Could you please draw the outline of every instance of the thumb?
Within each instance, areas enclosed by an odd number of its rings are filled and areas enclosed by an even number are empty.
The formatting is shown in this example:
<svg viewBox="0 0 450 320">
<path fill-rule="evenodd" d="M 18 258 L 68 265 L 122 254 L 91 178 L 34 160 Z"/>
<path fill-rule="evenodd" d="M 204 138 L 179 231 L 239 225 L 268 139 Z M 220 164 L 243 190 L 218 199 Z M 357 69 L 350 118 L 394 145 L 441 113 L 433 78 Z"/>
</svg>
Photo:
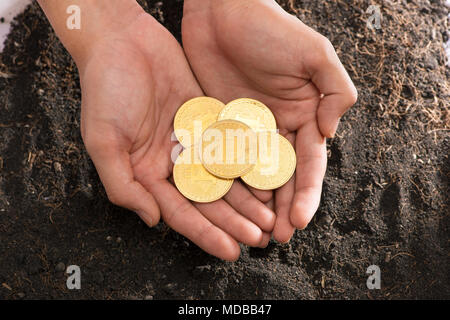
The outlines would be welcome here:
<svg viewBox="0 0 450 320">
<path fill-rule="evenodd" d="M 346 88 L 342 88 L 349 91 L 348 92 L 334 93 L 325 94 L 321 100 L 319 104 L 318 113 L 317 112 L 319 128 L 323 136 L 330 138 L 334 137 L 338 127 L 340 119 L 349 108 L 355 104 L 357 97 L 356 89 Z M 318 89 L 322 92 L 320 88 Z"/>
<path fill-rule="evenodd" d="M 338 57 L 330 41 L 324 37 L 320 38 L 321 43 L 317 52 L 312 56 L 312 60 L 309 66 L 312 81 L 318 89 L 322 95 L 317 114 L 318 120 L 319 128 L 323 136 L 331 138 L 335 135 L 340 119 L 347 110 L 357 102 L 357 91 L 352 81 Z"/>
<path fill-rule="evenodd" d="M 131 167 L 130 156 L 126 149 L 120 147 L 115 143 L 108 143 L 104 135 L 100 142 L 90 140 L 87 144 L 85 140 L 86 147 L 94 163 L 101 180 L 105 188 L 109 200 L 114 204 L 136 212 L 145 223 L 151 227 L 156 225 L 160 219 L 160 213 L 158 204 L 154 198 L 139 182 L 134 179 L 134 175 Z"/>
</svg>

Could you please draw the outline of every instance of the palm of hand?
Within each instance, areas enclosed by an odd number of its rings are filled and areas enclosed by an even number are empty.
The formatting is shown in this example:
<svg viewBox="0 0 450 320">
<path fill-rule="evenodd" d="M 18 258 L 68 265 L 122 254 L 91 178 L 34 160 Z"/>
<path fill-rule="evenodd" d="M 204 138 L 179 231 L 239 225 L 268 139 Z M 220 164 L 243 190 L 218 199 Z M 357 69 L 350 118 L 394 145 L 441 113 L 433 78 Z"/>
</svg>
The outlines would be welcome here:
<svg viewBox="0 0 450 320">
<path fill-rule="evenodd" d="M 186 6 L 183 21 L 183 42 L 187 56 L 196 75 L 206 94 L 227 102 L 237 98 L 246 97 L 258 99 L 270 107 L 276 118 L 280 132 L 293 143 L 297 153 L 298 163 L 296 176 L 287 184 L 275 192 L 275 208 L 278 218 L 273 232 L 274 238 L 284 243 L 291 238 L 296 226 L 302 229 L 306 226 L 317 209 L 320 201 L 321 188 L 326 166 L 326 148 L 325 139 L 320 132 L 317 119 L 317 112 L 321 98 L 319 90 L 312 82 L 306 61 L 314 59 L 314 37 L 319 37 L 298 20 L 272 4 L 252 6 L 251 1 L 245 6 L 232 1 L 221 2 L 207 10 Z M 302 45 L 292 35 L 303 37 L 304 47 L 298 48 Z"/>
<path fill-rule="evenodd" d="M 148 180 L 167 179 L 171 175 L 172 163 L 170 156 L 173 146 L 169 143 L 173 130 L 172 121 L 177 108 L 187 97 L 201 95 L 201 90 L 190 73 L 178 44 L 165 29 L 146 17 L 133 26 L 133 30 L 146 30 L 145 34 L 136 34 L 132 37 L 125 32 L 123 36 L 116 33 L 112 39 L 105 39 L 96 46 L 95 54 L 80 72 L 83 92 L 82 125 L 83 137 L 88 148 L 96 151 L 94 157 L 103 157 L 102 153 L 110 155 L 111 150 L 122 153 L 122 157 L 127 157 L 134 177 L 143 184 Z M 167 51 L 163 54 L 153 54 L 151 47 L 156 38 L 161 50 Z M 107 190 L 110 197 L 114 198 L 115 190 Z M 183 83 L 183 90 L 175 90 L 179 83 Z M 165 65 L 165 68 L 152 68 L 156 65 Z"/>
</svg>

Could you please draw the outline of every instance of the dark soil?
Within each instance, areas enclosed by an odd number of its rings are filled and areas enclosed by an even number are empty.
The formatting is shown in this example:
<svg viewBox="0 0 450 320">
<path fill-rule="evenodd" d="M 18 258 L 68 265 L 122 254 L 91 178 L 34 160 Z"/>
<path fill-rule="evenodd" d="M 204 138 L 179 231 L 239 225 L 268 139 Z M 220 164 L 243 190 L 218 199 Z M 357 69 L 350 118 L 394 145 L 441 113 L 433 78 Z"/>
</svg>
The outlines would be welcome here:
<svg viewBox="0 0 450 320">
<path fill-rule="evenodd" d="M 41 298 L 60 298 L 141 299 L 150 295 L 157 299 L 177 298 L 198 299 L 206 298 L 347 299 L 450 298 L 450 221 L 449 194 L 450 168 L 449 69 L 445 68 L 443 42 L 447 40 L 447 13 L 441 1 L 425 0 L 383 1 L 381 30 L 372 31 L 365 25 L 370 14 L 364 13 L 372 1 L 280 0 L 284 8 L 329 37 L 359 90 L 359 102 L 344 118 L 337 137 L 329 141 L 329 167 L 324 184 L 323 201 L 313 221 L 305 231 L 297 231 L 290 244 L 282 245 L 272 242 L 265 250 L 243 247 L 241 259 L 235 263 L 223 262 L 206 254 L 162 223 L 153 229 L 147 228 L 136 215 L 109 203 L 94 167 L 83 146 L 79 130 L 80 90 L 76 66 L 55 35 L 37 4 L 33 3 L 17 20 L 0 59 L 0 299 Z M 182 0 L 145 2 L 145 8 L 180 39 L 180 21 L 182 14 Z M 82 272 L 82 290 L 67 290 L 64 266 L 80 265 Z M 365 269 L 374 263 L 381 268 L 381 290 L 367 290 Z"/>
</svg>

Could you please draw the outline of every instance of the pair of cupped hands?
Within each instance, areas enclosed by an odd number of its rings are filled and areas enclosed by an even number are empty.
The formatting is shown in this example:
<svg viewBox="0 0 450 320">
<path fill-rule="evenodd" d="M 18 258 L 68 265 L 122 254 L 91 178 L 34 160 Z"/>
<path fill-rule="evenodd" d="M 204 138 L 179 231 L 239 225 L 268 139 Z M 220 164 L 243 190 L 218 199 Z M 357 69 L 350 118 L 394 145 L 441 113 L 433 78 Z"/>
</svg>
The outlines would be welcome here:
<svg viewBox="0 0 450 320">
<path fill-rule="evenodd" d="M 88 56 L 78 61 L 82 90 L 82 136 L 111 202 L 136 212 L 147 225 L 154 226 L 162 219 L 172 228 L 192 241 L 205 251 L 224 260 L 237 260 L 240 254 L 240 243 L 256 247 L 266 247 L 272 235 L 276 241 L 285 243 L 290 240 L 296 228 L 303 229 L 308 225 L 319 205 L 327 160 L 326 138 L 334 137 L 341 115 L 356 102 L 356 89 L 328 40 L 285 11 L 274 0 L 227 0 L 221 1 L 185 0 L 182 24 L 182 37 L 184 50 L 170 32 L 142 10 L 137 10 L 124 28 L 108 30 L 96 43 Z M 187 100 L 204 95 L 214 97 L 226 103 L 237 98 L 255 98 L 266 104 L 274 114 L 281 132 L 293 145 L 297 154 L 297 170 L 293 178 L 285 185 L 274 192 L 253 190 L 236 180 L 228 194 L 222 199 L 209 204 L 192 203 L 181 195 L 171 181 L 173 165 L 171 154 L 177 142 L 173 140 L 173 119 L 179 107 Z"/>
</svg>

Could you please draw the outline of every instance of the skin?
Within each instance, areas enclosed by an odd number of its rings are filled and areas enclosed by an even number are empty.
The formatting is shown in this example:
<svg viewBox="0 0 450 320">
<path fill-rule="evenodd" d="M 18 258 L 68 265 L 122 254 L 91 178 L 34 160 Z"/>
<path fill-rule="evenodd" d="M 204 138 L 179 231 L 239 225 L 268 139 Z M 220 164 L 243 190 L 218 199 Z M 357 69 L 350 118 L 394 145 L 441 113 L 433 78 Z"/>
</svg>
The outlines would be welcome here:
<svg viewBox="0 0 450 320">
<path fill-rule="evenodd" d="M 235 183 L 225 198 L 209 204 L 193 204 L 182 196 L 170 181 L 173 167 L 171 152 L 176 143 L 171 141 L 175 113 L 182 103 L 203 93 L 192 72 L 181 47 L 171 34 L 133 1 L 123 0 L 111 0 L 106 7 L 103 1 L 83 0 L 39 0 L 41 5 L 58 35 L 77 63 L 80 74 L 82 93 L 81 132 L 87 151 L 92 159 L 111 202 L 134 211 L 150 226 L 156 225 L 161 217 L 170 227 L 187 237 L 205 251 L 222 259 L 232 261 L 238 259 L 240 252 L 239 242 L 253 246 L 267 246 L 275 221 L 275 214 L 240 183 Z M 68 30 L 65 25 L 66 7 L 73 4 L 79 5 L 82 13 L 82 30 Z"/>
<path fill-rule="evenodd" d="M 208 253 L 225 260 L 236 260 L 240 253 L 238 242 L 253 246 L 265 247 L 270 239 L 272 230 L 276 240 L 287 243 L 296 227 L 304 229 L 319 205 L 322 181 L 326 166 L 325 137 L 334 136 L 339 117 L 356 101 L 356 91 L 328 41 L 297 20 L 286 13 L 271 0 L 227 0 L 219 1 L 185 0 L 185 15 L 183 19 L 183 40 L 189 63 L 182 48 L 166 29 L 140 8 L 134 0 L 111 0 L 107 2 L 94 0 L 38 0 L 61 40 L 76 61 L 80 74 L 82 93 L 81 132 L 86 148 L 94 163 L 111 202 L 134 211 L 150 226 L 154 226 L 161 217 L 171 227 L 191 240 Z M 171 141 L 173 118 L 179 106 L 190 98 L 201 96 L 205 93 L 226 102 L 239 97 L 252 97 L 262 101 L 272 108 L 281 131 L 296 147 L 299 164 L 295 178 L 274 193 L 249 190 L 240 183 L 235 183 L 224 199 L 208 204 L 194 204 L 185 199 L 176 189 L 171 182 L 173 164 L 170 156 L 175 143 Z M 67 7 L 75 4 L 82 9 L 82 30 L 66 29 Z"/>
<path fill-rule="evenodd" d="M 185 0 L 182 30 L 184 49 L 196 77 L 206 94 L 226 102 L 243 97 L 253 98 L 263 102 L 273 111 L 280 131 L 295 147 L 297 155 L 297 168 L 295 176 L 284 186 L 274 192 L 274 200 L 271 193 L 253 190 L 255 195 L 270 207 L 274 207 L 277 217 L 272 236 L 279 242 L 289 242 L 296 228 L 305 229 L 319 206 L 323 180 L 326 169 L 326 139 L 335 136 L 340 117 L 357 101 L 357 91 L 328 40 L 285 11 L 274 0 L 223 0 L 219 1 Z"/>
</svg>

